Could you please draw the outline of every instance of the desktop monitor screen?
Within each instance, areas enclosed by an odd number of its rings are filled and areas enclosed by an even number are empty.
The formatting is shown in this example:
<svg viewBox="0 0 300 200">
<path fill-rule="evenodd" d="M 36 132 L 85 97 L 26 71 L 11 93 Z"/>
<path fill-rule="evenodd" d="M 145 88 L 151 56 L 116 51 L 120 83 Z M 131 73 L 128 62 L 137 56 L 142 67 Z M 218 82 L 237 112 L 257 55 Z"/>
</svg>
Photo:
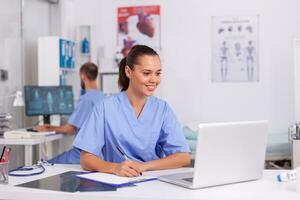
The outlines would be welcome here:
<svg viewBox="0 0 300 200">
<path fill-rule="evenodd" d="M 73 109 L 73 94 L 71 86 L 24 86 L 25 100 L 25 108 L 27 116 L 50 115 L 56 115 L 54 114 L 63 115 L 68 115 L 72 113 Z"/>
</svg>

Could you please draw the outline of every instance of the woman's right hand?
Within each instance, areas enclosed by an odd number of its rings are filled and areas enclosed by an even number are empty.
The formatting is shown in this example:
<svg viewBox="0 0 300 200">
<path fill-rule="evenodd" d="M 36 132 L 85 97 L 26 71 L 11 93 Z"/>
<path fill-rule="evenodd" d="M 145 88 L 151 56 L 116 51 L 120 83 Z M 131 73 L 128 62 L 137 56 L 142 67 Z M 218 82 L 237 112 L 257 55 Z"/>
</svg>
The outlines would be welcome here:
<svg viewBox="0 0 300 200">
<path fill-rule="evenodd" d="M 114 168 L 113 173 L 119 176 L 132 177 L 140 176 L 141 172 L 142 173 L 132 161 L 125 161 L 121 163 L 116 163 L 115 167 Z"/>
</svg>

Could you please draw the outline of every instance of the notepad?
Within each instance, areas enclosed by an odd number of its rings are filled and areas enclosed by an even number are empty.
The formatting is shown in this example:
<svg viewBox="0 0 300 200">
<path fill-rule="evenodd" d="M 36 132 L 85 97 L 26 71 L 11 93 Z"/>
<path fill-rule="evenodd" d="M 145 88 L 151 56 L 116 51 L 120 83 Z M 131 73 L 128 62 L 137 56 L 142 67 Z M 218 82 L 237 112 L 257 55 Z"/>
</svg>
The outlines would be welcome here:
<svg viewBox="0 0 300 200">
<path fill-rule="evenodd" d="M 157 178 L 157 177 L 144 176 L 132 177 L 123 177 L 111 174 L 96 172 L 92 172 L 92 173 L 77 175 L 78 177 L 95 181 L 108 184 L 111 185 L 120 187 L 124 186 L 128 186 L 132 185 L 136 183 L 149 181 L 158 179 Z"/>
</svg>

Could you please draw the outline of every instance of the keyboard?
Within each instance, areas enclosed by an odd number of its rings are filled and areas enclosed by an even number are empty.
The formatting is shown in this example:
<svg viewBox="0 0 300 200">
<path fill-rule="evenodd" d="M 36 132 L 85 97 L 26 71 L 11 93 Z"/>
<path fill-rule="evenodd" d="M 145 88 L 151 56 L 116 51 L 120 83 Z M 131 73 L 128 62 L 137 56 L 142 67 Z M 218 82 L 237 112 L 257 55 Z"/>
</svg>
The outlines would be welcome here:
<svg viewBox="0 0 300 200">
<path fill-rule="evenodd" d="M 27 129 L 19 129 L 17 130 L 13 130 L 4 132 L 4 138 L 17 139 L 23 139 L 37 137 L 46 136 L 56 134 L 56 132 L 55 131 L 43 132 L 37 132 L 27 131 Z"/>
<path fill-rule="evenodd" d="M 38 131 L 32 128 L 27 128 L 26 131 L 33 132 L 38 132 Z"/>
</svg>

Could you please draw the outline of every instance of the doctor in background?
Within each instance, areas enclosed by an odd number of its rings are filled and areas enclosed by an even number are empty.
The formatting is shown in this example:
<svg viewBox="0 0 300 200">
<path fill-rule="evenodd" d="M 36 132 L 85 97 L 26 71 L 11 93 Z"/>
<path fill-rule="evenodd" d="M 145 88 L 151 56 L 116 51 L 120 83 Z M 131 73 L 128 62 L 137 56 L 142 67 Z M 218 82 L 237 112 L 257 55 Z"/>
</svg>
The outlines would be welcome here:
<svg viewBox="0 0 300 200">
<path fill-rule="evenodd" d="M 103 93 L 98 90 L 96 81 L 98 73 L 98 68 L 95 64 L 91 63 L 84 63 L 80 69 L 80 73 L 81 87 L 85 92 L 79 99 L 76 107 L 69 119 L 67 123 L 61 126 L 53 126 L 48 124 L 40 126 L 34 127 L 35 130 L 40 131 L 54 131 L 58 133 L 69 134 L 76 134 L 80 129 L 83 123 L 89 116 L 95 104 L 103 100 L 104 96 Z M 80 164 L 80 150 L 74 147 L 69 150 L 55 157 L 47 162 L 53 163 L 62 164 Z"/>
<path fill-rule="evenodd" d="M 77 148 L 81 149 L 80 161 L 82 168 L 92 171 L 96 171 L 130 177 L 137 176 L 143 172 L 149 170 L 155 170 L 175 168 L 186 166 L 190 164 L 189 148 L 186 142 L 180 125 L 174 113 L 168 104 L 162 100 L 152 96 L 160 82 L 161 66 L 159 55 L 152 48 L 142 45 L 136 45 L 130 51 L 127 56 L 120 62 L 119 71 L 119 84 L 121 88 L 121 92 L 106 98 L 95 106 L 91 114 L 80 130 L 74 141 L 73 145 Z"/>
</svg>

